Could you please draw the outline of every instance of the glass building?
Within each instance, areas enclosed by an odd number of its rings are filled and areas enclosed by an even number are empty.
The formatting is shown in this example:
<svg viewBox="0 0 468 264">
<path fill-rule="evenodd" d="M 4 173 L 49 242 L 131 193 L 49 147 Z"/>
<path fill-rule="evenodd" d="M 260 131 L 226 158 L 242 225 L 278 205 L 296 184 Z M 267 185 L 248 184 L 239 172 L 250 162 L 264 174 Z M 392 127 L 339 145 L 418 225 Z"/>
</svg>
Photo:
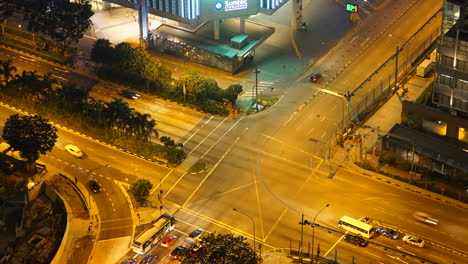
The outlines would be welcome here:
<svg viewBox="0 0 468 264">
<path fill-rule="evenodd" d="M 450 111 L 452 115 L 468 115 L 468 2 L 460 0 L 444 0 L 444 9 L 442 25 L 442 34 L 439 40 L 437 51 L 436 76 L 433 93 L 433 103 L 439 107 L 444 108 Z"/>
</svg>

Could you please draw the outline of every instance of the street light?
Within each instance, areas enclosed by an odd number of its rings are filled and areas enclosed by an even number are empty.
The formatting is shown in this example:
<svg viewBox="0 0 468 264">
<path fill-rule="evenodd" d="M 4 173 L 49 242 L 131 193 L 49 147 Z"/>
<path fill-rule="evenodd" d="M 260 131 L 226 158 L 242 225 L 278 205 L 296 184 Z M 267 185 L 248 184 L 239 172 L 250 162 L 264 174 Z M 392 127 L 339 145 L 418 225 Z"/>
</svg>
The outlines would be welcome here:
<svg viewBox="0 0 468 264">
<path fill-rule="evenodd" d="M 255 255 L 255 258 L 257 258 L 256 253 L 256 241 L 255 228 L 255 224 L 253 218 L 249 215 L 245 213 L 240 211 L 236 208 L 232 208 L 233 210 L 246 216 L 249 217 L 252 222 L 253 228 L 253 237 L 254 241 L 253 246 L 253 251 Z M 256 260 L 255 262 L 257 262 Z"/>
<path fill-rule="evenodd" d="M 398 73 L 398 56 L 401 51 L 405 48 L 406 50 L 405 67 L 404 71 L 406 72 L 407 70 L 408 51 L 407 47 L 408 40 L 405 40 L 404 38 L 397 36 L 393 34 L 389 34 L 390 37 L 395 37 L 405 42 L 403 44 L 400 48 L 398 45 L 396 46 L 395 61 L 395 93 L 398 89 L 397 83 Z"/>
<path fill-rule="evenodd" d="M 255 67 L 255 73 L 254 71 L 255 75 L 255 100 L 256 110 L 258 113 L 258 73 L 260 73 L 260 72 L 257 67 L 256 65 Z"/>
<path fill-rule="evenodd" d="M 312 225 L 313 230 L 312 239 L 312 253 L 310 263 L 313 263 L 314 255 L 314 246 L 315 230 L 315 222 L 318 215 L 326 208 L 330 206 L 330 204 L 326 204 L 326 206 L 322 208 L 322 209 L 318 211 L 316 215 L 314 217 Z"/>
</svg>

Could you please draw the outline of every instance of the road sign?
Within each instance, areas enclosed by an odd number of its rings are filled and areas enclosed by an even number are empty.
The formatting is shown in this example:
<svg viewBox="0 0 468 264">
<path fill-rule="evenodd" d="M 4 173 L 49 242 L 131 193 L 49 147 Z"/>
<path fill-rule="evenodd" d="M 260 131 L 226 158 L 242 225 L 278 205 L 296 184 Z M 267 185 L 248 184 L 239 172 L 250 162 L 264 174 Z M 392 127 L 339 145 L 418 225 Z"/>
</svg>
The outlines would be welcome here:
<svg viewBox="0 0 468 264">
<path fill-rule="evenodd" d="M 348 11 L 356 13 L 358 12 L 358 6 L 354 4 L 347 3 L 346 6 L 346 11 Z"/>
</svg>

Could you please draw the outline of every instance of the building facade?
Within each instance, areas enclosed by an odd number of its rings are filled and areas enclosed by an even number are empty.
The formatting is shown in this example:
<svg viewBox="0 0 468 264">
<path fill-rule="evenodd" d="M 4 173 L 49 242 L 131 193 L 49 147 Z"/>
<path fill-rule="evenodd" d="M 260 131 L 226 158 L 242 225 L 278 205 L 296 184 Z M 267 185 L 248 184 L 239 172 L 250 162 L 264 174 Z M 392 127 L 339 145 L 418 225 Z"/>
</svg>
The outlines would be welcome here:
<svg viewBox="0 0 468 264">
<path fill-rule="evenodd" d="M 148 11 L 151 14 L 167 18 L 173 20 L 189 24 L 198 24 L 207 21 L 218 19 L 222 19 L 254 15 L 258 13 L 272 14 L 288 1 L 286 0 L 201 0 L 146 0 Z M 139 0 L 102 0 L 104 1 L 135 9 L 137 9 Z"/>
</svg>

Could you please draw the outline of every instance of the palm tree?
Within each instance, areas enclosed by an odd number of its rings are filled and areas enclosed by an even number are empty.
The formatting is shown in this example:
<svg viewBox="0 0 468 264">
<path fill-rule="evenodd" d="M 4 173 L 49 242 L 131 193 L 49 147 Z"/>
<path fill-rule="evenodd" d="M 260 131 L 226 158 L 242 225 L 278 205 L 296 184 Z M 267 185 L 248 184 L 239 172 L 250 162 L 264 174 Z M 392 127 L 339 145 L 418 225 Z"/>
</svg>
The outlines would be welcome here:
<svg viewBox="0 0 468 264">
<path fill-rule="evenodd" d="M 14 66 L 12 66 L 12 60 L 9 59 L 9 60 L 4 61 L 0 60 L 0 75 L 3 76 L 3 81 L 5 84 L 6 87 L 10 82 L 10 79 L 14 77 L 14 74 L 17 70 L 18 69 Z"/>
</svg>

